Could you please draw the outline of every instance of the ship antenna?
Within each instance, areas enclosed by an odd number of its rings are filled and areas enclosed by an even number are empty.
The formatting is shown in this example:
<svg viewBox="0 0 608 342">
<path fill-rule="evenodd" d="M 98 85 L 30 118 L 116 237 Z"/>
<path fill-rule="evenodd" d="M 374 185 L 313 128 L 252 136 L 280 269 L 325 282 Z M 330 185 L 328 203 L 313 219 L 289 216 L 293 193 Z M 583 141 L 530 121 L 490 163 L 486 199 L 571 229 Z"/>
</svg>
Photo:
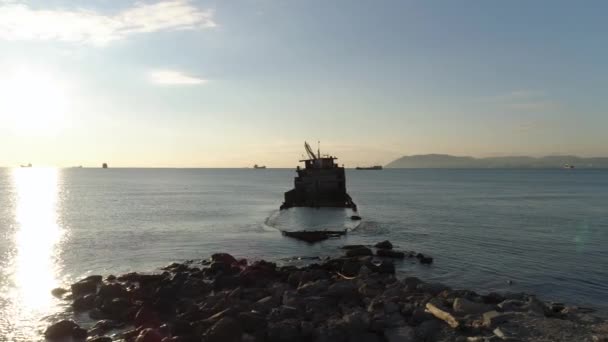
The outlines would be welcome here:
<svg viewBox="0 0 608 342">
<path fill-rule="evenodd" d="M 318 141 L 318 158 L 320 159 L 321 158 L 320 149 L 320 141 Z"/>
</svg>

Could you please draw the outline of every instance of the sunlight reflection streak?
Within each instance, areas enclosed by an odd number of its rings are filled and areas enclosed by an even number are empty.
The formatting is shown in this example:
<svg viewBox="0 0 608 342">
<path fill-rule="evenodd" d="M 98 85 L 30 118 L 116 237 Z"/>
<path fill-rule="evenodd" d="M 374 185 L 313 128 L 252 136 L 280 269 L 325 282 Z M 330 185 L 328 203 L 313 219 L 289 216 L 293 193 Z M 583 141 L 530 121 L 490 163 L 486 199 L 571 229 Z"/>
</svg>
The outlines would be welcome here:
<svg viewBox="0 0 608 342">
<path fill-rule="evenodd" d="M 31 325 L 35 325 L 36 318 L 48 312 L 53 304 L 53 298 L 50 293 L 51 289 L 57 285 L 57 253 L 56 246 L 62 236 L 62 230 L 58 223 L 58 187 L 59 171 L 55 169 L 46 169 L 29 168 L 13 170 L 13 181 L 16 198 L 15 216 L 17 225 L 14 238 L 16 254 L 11 269 L 13 288 L 10 295 L 13 306 L 14 323 L 30 325 L 31 333 L 36 333 Z M 16 330 L 27 330 L 26 326 Z"/>
</svg>

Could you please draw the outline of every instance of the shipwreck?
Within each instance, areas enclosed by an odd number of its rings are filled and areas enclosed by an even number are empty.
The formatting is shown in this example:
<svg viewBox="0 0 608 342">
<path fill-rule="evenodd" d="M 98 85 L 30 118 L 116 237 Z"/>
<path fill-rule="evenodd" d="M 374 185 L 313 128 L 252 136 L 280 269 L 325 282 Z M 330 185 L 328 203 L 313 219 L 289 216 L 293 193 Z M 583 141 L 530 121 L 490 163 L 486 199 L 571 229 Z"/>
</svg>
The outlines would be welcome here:
<svg viewBox="0 0 608 342">
<path fill-rule="evenodd" d="M 357 206 L 349 195 L 346 190 L 345 169 L 336 163 L 337 158 L 329 155 L 321 155 L 320 149 L 315 153 L 307 142 L 304 143 L 305 148 L 308 158 L 299 161 L 304 163 L 304 169 L 299 166 L 296 168 L 297 175 L 294 180 L 294 189 L 285 192 L 284 197 L 284 203 L 280 206 L 281 210 L 296 207 L 310 207 L 315 208 L 324 207 L 349 208 L 356 212 Z"/>
</svg>

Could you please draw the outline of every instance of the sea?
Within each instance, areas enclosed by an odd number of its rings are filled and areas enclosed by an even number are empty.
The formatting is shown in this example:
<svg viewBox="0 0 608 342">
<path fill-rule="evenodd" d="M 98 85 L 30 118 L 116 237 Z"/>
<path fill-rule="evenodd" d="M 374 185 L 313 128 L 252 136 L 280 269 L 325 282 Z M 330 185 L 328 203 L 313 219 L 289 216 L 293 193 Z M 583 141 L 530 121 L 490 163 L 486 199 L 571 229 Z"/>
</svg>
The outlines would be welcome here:
<svg viewBox="0 0 608 342">
<path fill-rule="evenodd" d="M 109 275 L 132 271 L 153 271 L 172 262 L 209 257 L 214 252 L 225 252 L 252 260 L 263 258 L 281 263 L 298 258 L 333 256 L 341 254 L 339 247 L 346 244 L 371 244 L 388 239 L 400 250 L 419 252 L 434 257 L 433 265 L 423 265 L 408 259 L 396 263 L 398 276 L 416 276 L 424 280 L 444 283 L 454 288 L 472 289 L 483 293 L 495 291 L 536 293 L 541 299 L 595 308 L 600 312 L 608 312 L 608 170 L 424 169 L 347 170 L 347 187 L 363 219 L 347 236 L 312 245 L 285 237 L 269 222 L 278 215 L 284 192 L 293 187 L 294 169 L 87 169 L 16 168 L 0 170 L 0 341 L 36 341 L 49 323 L 72 316 L 65 302 L 52 296 L 50 290 L 92 274 Z"/>
</svg>

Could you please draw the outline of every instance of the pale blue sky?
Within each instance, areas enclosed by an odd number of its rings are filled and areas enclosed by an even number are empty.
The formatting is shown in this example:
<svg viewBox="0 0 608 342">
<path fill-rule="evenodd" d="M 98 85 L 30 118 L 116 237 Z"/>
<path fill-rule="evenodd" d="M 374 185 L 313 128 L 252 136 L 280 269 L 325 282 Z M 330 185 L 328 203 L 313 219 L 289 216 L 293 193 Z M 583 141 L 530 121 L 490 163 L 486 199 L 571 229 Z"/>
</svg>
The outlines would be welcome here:
<svg viewBox="0 0 608 342">
<path fill-rule="evenodd" d="M 0 1 L 0 72 L 11 76 L 0 82 L 0 164 L 97 165 L 104 161 L 116 166 L 249 166 L 254 163 L 286 167 L 294 167 L 301 154 L 303 140 L 321 141 L 325 152 L 336 154 L 348 166 L 388 162 L 404 154 L 439 153 L 481 156 L 519 154 L 575 154 L 587 156 L 608 156 L 608 20 L 608 3 L 604 1 L 290 1 L 283 0 L 213 1 L 162 0 L 154 1 Z"/>
</svg>

